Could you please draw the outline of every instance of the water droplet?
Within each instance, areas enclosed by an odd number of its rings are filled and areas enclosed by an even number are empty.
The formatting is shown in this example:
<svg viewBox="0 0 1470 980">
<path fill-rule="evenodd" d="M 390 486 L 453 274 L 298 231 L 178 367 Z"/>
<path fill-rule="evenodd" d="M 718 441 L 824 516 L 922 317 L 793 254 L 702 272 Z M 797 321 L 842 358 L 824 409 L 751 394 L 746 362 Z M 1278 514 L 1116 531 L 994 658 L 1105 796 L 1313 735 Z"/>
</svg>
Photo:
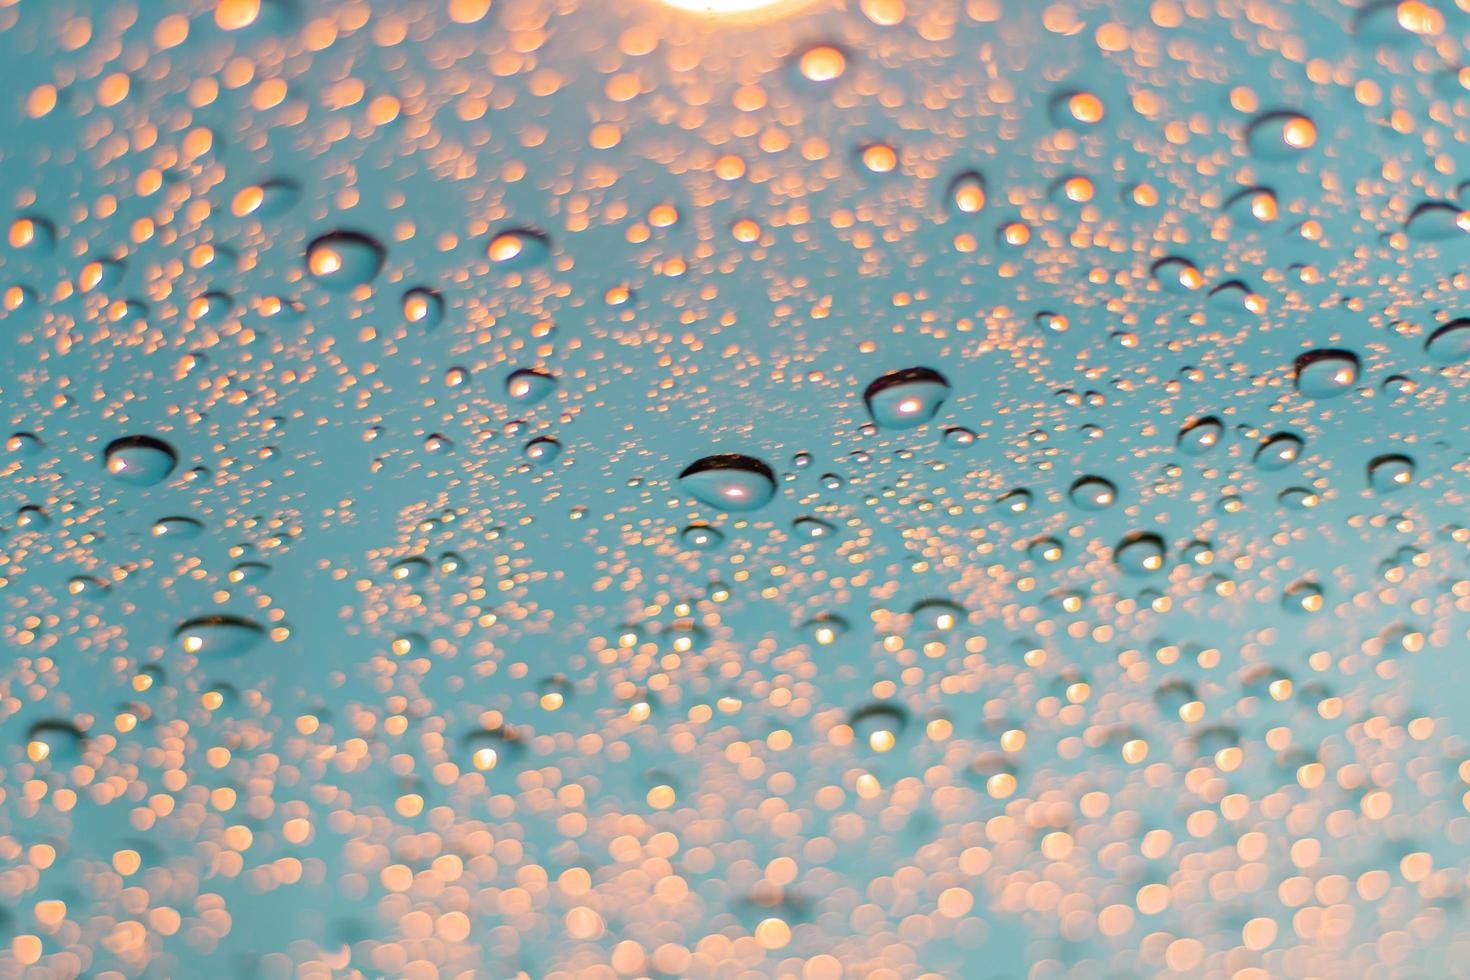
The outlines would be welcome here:
<svg viewBox="0 0 1470 980">
<path fill-rule="evenodd" d="M 48 513 L 42 507 L 31 505 L 21 507 L 17 512 L 16 519 L 16 526 L 18 530 L 36 532 L 43 531 L 51 527 L 52 521 Z"/>
<path fill-rule="evenodd" d="M 966 620 L 963 608 L 956 603 L 945 599 L 928 599 L 915 603 L 910 612 L 911 623 L 919 630 L 935 632 L 949 631 Z"/>
<path fill-rule="evenodd" d="M 1329 349 L 1317 349 L 1301 355 L 1295 361 L 1295 381 L 1297 389 L 1305 396 L 1318 399 L 1332 398 L 1351 390 L 1361 373 L 1358 357 L 1347 350 Z"/>
<path fill-rule="evenodd" d="M 423 634 L 415 632 L 408 632 L 396 636 L 390 645 L 390 652 L 397 657 L 425 655 L 429 649 L 429 641 Z"/>
<path fill-rule="evenodd" d="M 110 591 L 110 584 L 97 576 L 75 576 L 68 580 L 67 591 L 71 596 L 78 596 L 97 597 L 105 594 Z"/>
<path fill-rule="evenodd" d="M 236 657 L 253 650 L 265 637 L 265 629 L 249 619 L 223 614 L 214 614 L 191 619 L 179 626 L 175 633 L 175 639 L 186 653 L 215 658 Z"/>
<path fill-rule="evenodd" d="M 1117 488 L 1108 480 L 1095 476 L 1085 476 L 1074 482 L 1069 491 L 1069 497 L 1074 505 L 1084 510 L 1093 511 L 1104 510 L 1113 506 L 1117 498 Z"/>
<path fill-rule="evenodd" d="M 877 175 L 885 175 L 893 173 L 899 167 L 899 158 L 897 150 L 891 145 L 885 142 L 873 142 L 860 145 L 855 152 L 857 163 L 862 172 Z"/>
<path fill-rule="evenodd" d="M 1443 202 L 1425 202 L 1416 207 L 1405 224 L 1405 232 L 1412 241 L 1423 243 L 1458 241 L 1464 243 L 1470 242 L 1470 211 Z"/>
<path fill-rule="evenodd" d="M 794 533 L 799 539 L 816 540 L 829 538 L 836 533 L 835 527 L 828 522 L 815 517 L 803 516 L 794 521 L 792 527 Z"/>
<path fill-rule="evenodd" d="M 386 256 L 382 246 L 365 234 L 344 230 L 327 233 L 313 240 L 308 247 L 306 257 L 307 268 L 315 280 L 331 291 L 346 291 L 371 282 L 381 270 Z"/>
<path fill-rule="evenodd" d="M 1199 289 L 1204 283 L 1203 273 L 1189 260 L 1178 256 L 1163 258 L 1154 264 L 1151 271 L 1154 279 L 1165 292 L 1176 294 L 1185 294 Z"/>
<path fill-rule="evenodd" d="M 858 743 L 876 752 L 887 752 L 895 747 L 908 726 L 908 712 L 899 705 L 887 702 L 874 702 L 861 707 L 850 715 L 848 722 Z"/>
<path fill-rule="evenodd" d="M 1274 191 L 1265 187 L 1251 187 L 1242 190 L 1233 195 L 1226 201 L 1223 210 L 1236 221 L 1248 224 L 1264 223 L 1276 220 L 1279 215 L 1279 203 Z"/>
<path fill-rule="evenodd" d="M 1188 424 L 1181 430 L 1177 439 L 1177 446 L 1181 453 L 1191 456 L 1199 456 L 1215 448 L 1223 438 L 1224 427 L 1220 420 L 1212 416 L 1206 416 Z"/>
<path fill-rule="evenodd" d="M 848 58 L 842 49 L 834 45 L 824 43 L 810 46 L 803 50 L 797 60 L 796 65 L 799 76 L 807 81 L 820 84 L 834 82 L 846 72 Z"/>
<path fill-rule="evenodd" d="M 159 538 L 165 538 L 184 540 L 196 538 L 202 534 L 204 529 L 201 523 L 191 518 L 185 517 L 164 517 L 154 523 L 151 529 L 152 536 Z"/>
<path fill-rule="evenodd" d="M 1283 161 L 1292 159 L 1316 144 L 1318 136 L 1317 128 L 1311 119 L 1300 113 L 1292 111 L 1277 111 L 1264 114 L 1253 121 L 1247 129 L 1247 141 L 1253 155 L 1260 159 L 1268 161 Z"/>
<path fill-rule="evenodd" d="M 543 465 L 550 465 L 560 456 L 562 447 L 556 440 L 548 437 L 539 437 L 527 443 L 524 450 L 524 455 L 529 461 Z"/>
<path fill-rule="evenodd" d="M 948 188 L 947 198 L 949 210 L 953 214 L 969 215 L 978 213 L 984 209 L 987 200 L 986 185 L 983 176 L 974 170 L 959 175 L 952 180 Z"/>
<path fill-rule="evenodd" d="M 1089 92 L 1077 90 L 1063 92 L 1052 99 L 1051 118 L 1057 126 L 1065 128 L 1089 127 L 1099 123 L 1105 118 L 1105 106 L 1099 97 Z"/>
<path fill-rule="evenodd" d="M 1277 498 L 1282 506 L 1294 510 L 1307 510 L 1318 506 L 1320 499 L 1317 493 L 1308 489 L 1299 487 L 1292 487 L 1282 491 Z"/>
<path fill-rule="evenodd" d="M 514 401 L 524 405 L 534 405 L 548 396 L 557 386 L 557 379 L 551 375 L 527 369 L 515 370 L 507 379 L 506 386 L 507 395 Z"/>
<path fill-rule="evenodd" d="M 1368 483 L 1375 492 L 1383 494 L 1402 489 L 1412 483 L 1415 472 L 1414 462 L 1410 457 L 1402 454 L 1384 454 L 1376 457 L 1370 461 L 1368 468 Z"/>
<path fill-rule="evenodd" d="M 1434 363 L 1444 365 L 1453 364 L 1470 359 L 1470 318 L 1459 318 L 1439 327 L 1429 338 L 1425 346 L 1426 353 Z"/>
<path fill-rule="evenodd" d="M 520 270 L 538 265 L 546 261 L 550 254 L 550 240 L 543 234 L 530 228 L 509 228 L 496 233 L 487 245 L 487 256 L 497 269 L 509 271 Z"/>
<path fill-rule="evenodd" d="M 229 573 L 228 578 L 231 583 L 239 585 L 256 583 L 264 579 L 271 572 L 271 567 L 267 564 L 259 562 L 241 562 L 233 567 Z"/>
<path fill-rule="evenodd" d="M 1063 544 L 1056 538 L 1047 536 L 1034 539 L 1028 546 L 1027 552 L 1032 561 L 1050 563 L 1058 562 L 1065 556 L 1065 550 Z"/>
<path fill-rule="evenodd" d="M 46 720 L 32 724 L 27 733 L 26 755 L 34 763 L 48 762 L 53 766 L 59 768 L 75 764 L 80 761 L 85 744 L 85 739 L 81 730 L 71 723 L 60 720 Z"/>
<path fill-rule="evenodd" d="M 32 457 L 39 454 L 43 446 L 43 441 L 33 434 L 28 432 L 15 432 L 6 439 L 6 451 L 14 455 L 24 457 Z"/>
<path fill-rule="evenodd" d="M 525 747 L 523 741 L 514 728 L 499 726 L 470 732 L 462 742 L 471 767 L 480 771 L 489 771 L 505 765 L 514 765 L 523 754 Z"/>
<path fill-rule="evenodd" d="M 436 291 L 423 287 L 416 287 L 406 291 L 403 295 L 401 304 L 404 318 L 407 322 L 427 331 L 436 328 L 444 319 L 444 301 Z"/>
<path fill-rule="evenodd" d="M 104 469 L 113 480 L 136 486 L 149 486 L 162 482 L 173 472 L 178 459 L 171 446 L 151 436 L 135 435 L 115 440 L 104 449 Z"/>
<path fill-rule="evenodd" d="M 947 382 L 938 372 L 922 367 L 915 367 L 886 374 L 872 382 L 864 392 L 864 400 L 875 423 L 882 427 L 894 429 L 905 429 L 921 425 L 935 416 L 950 390 Z"/>
<path fill-rule="evenodd" d="M 232 213 L 239 217 L 253 216 L 259 219 L 268 219 L 282 216 L 295 206 L 301 196 L 300 188 L 295 182 L 285 179 L 272 179 L 240 189 L 234 196 L 231 203 Z"/>
<path fill-rule="evenodd" d="M 707 551 L 717 549 L 724 541 L 724 535 L 716 529 L 706 524 L 693 524 L 683 529 L 680 535 L 680 540 L 685 546 L 696 550 Z"/>
<path fill-rule="evenodd" d="M 120 284 L 126 272 L 126 266 L 123 261 L 104 257 L 92 260 L 84 265 L 78 278 L 78 286 L 84 293 L 99 290 L 108 291 Z"/>
<path fill-rule="evenodd" d="M 702 503 L 728 511 L 751 511 L 764 506 L 774 495 L 776 486 L 773 472 L 765 463 L 752 457 L 736 454 L 721 454 L 700 459 L 685 469 L 678 478 L 683 489 Z"/>
<path fill-rule="evenodd" d="M 12 222 L 8 234 L 8 240 L 11 247 L 20 250 L 29 250 L 37 252 L 50 252 L 54 246 L 56 235 L 55 226 L 47 219 L 38 215 L 31 214 L 20 216 Z"/>
<path fill-rule="evenodd" d="M 1304 445 L 1302 438 L 1290 433 L 1279 433 L 1269 436 L 1258 448 L 1254 457 L 1254 466 L 1264 471 L 1274 471 L 1283 469 L 1296 461 L 1303 451 Z"/>
<path fill-rule="evenodd" d="M 432 571 L 432 566 L 429 561 L 421 557 L 408 557 L 393 563 L 389 571 L 390 577 L 396 582 L 409 584 L 422 581 L 429 577 Z"/>
<path fill-rule="evenodd" d="M 949 445 L 958 448 L 970 446 L 976 441 L 977 437 L 973 431 L 964 427 L 954 426 L 944 428 L 944 441 Z"/>
<path fill-rule="evenodd" d="M 1141 576 L 1159 571 L 1163 566 L 1166 549 L 1162 538 L 1156 534 L 1145 532 L 1133 532 L 1120 541 L 1114 551 L 1114 561 L 1125 574 L 1132 576 Z"/>
<path fill-rule="evenodd" d="M 996 500 L 997 510 L 1003 515 L 1023 515 L 1032 508 L 1033 496 L 1030 491 L 1023 489 L 1017 489 L 1006 493 Z"/>
<path fill-rule="evenodd" d="M 845 618 L 829 613 L 822 613 L 807 621 L 801 628 L 801 632 L 806 635 L 812 637 L 813 641 L 819 645 L 828 645 L 835 642 L 847 633 L 850 627 Z"/>
<path fill-rule="evenodd" d="M 1293 583 L 1284 590 L 1282 601 L 1283 608 L 1289 612 L 1299 612 L 1314 613 L 1323 608 L 1324 602 L 1323 590 L 1317 583 L 1304 579 Z"/>
</svg>

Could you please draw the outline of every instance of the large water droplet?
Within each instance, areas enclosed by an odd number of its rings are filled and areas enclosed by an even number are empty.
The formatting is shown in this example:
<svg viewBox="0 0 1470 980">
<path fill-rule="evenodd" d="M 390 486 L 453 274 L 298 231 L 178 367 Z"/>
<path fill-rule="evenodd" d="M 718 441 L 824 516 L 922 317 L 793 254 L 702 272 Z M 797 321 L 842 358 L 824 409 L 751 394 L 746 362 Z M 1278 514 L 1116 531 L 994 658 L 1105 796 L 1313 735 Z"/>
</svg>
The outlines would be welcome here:
<svg viewBox="0 0 1470 980">
<path fill-rule="evenodd" d="M 353 231 L 342 230 L 325 234 L 312 241 L 308 247 L 306 258 L 308 270 L 315 280 L 328 289 L 335 291 L 345 291 L 371 282 L 381 270 L 385 257 L 382 246 L 367 235 Z"/>
<path fill-rule="evenodd" d="M 507 395 L 515 402 L 525 405 L 533 405 L 547 397 L 557 387 L 557 379 L 551 375 L 528 369 L 515 370 L 507 379 L 506 386 Z"/>
<path fill-rule="evenodd" d="M 1115 562 L 1124 573 L 1133 576 L 1140 576 L 1157 572 L 1163 567 L 1166 548 L 1162 538 L 1156 534 L 1145 532 L 1134 532 L 1127 536 L 1115 547 L 1114 556 Z"/>
<path fill-rule="evenodd" d="M 113 480 L 136 486 L 150 486 L 165 480 L 172 472 L 177 462 L 177 456 L 171 446 L 159 439 L 144 435 L 135 435 L 114 440 L 104 449 L 104 469 Z"/>
<path fill-rule="evenodd" d="M 1253 155 L 1260 159 L 1270 161 L 1287 161 L 1315 145 L 1318 137 L 1317 126 L 1306 116 L 1296 111 L 1277 111 L 1264 114 L 1253 121 L 1248 128 L 1247 141 Z"/>
<path fill-rule="evenodd" d="M 1269 437 L 1260 445 L 1255 454 L 1254 461 L 1257 468 L 1266 471 L 1281 470 L 1295 462 L 1300 456 L 1304 447 L 1303 439 L 1291 433 L 1277 433 Z"/>
<path fill-rule="evenodd" d="M 872 382 L 864 392 L 864 400 L 875 423 L 884 428 L 903 429 L 915 427 L 933 418 L 941 406 L 950 389 L 945 379 L 937 372 L 925 367 L 915 367 L 886 374 Z"/>
<path fill-rule="evenodd" d="M 165 538 L 185 540 L 196 538 L 203 533 L 203 525 L 194 519 L 186 517 L 164 517 L 155 522 L 151 529 L 151 534 L 157 538 Z"/>
<path fill-rule="evenodd" d="M 1433 362 L 1443 365 L 1456 363 L 1470 359 L 1470 318 L 1459 318 L 1439 327 L 1429 338 L 1425 346 L 1426 353 Z"/>
<path fill-rule="evenodd" d="M 1405 224 L 1405 232 L 1412 241 L 1424 243 L 1453 241 L 1463 243 L 1470 243 L 1470 211 L 1442 202 L 1425 202 L 1416 207 Z"/>
<path fill-rule="evenodd" d="M 550 253 L 550 240 L 541 232 L 527 228 L 512 228 L 497 232 L 487 245 L 487 256 L 496 268 L 509 271 L 531 267 L 546 261 Z"/>
<path fill-rule="evenodd" d="M 769 466 L 758 459 L 738 454 L 721 454 L 700 459 L 685 469 L 679 476 L 680 484 L 688 493 L 704 504 L 728 511 L 751 511 L 763 506 L 774 496 L 776 485 L 774 475 Z"/>
<path fill-rule="evenodd" d="M 222 614 L 214 614 L 191 619 L 179 626 L 175 633 L 175 638 L 186 653 L 215 658 L 240 656 L 254 649 L 266 636 L 265 629 L 253 621 L 244 618 Z"/>
<path fill-rule="evenodd" d="M 1085 476 L 1076 481 L 1069 490 L 1069 497 L 1074 505 L 1084 510 L 1093 511 L 1105 510 L 1113 505 L 1118 497 L 1116 487 L 1108 480 L 1095 476 Z"/>
<path fill-rule="evenodd" d="M 964 621 L 965 615 L 963 608 L 956 603 L 945 599 L 929 599 L 915 603 L 910 612 L 911 621 L 916 628 L 925 631 L 949 631 Z"/>
<path fill-rule="evenodd" d="M 1189 423 L 1180 430 L 1176 444 L 1181 453 L 1191 456 L 1200 456 L 1216 447 L 1223 437 L 1224 427 L 1220 420 L 1212 416 L 1208 416 Z"/>
<path fill-rule="evenodd" d="M 1351 390 L 1360 375 L 1359 361 L 1356 355 L 1346 350 L 1330 349 L 1318 349 L 1300 355 L 1295 361 L 1295 381 L 1297 389 L 1305 396 L 1320 399 L 1332 398 Z"/>
<path fill-rule="evenodd" d="M 424 330 L 430 330 L 438 326 L 444 318 L 444 303 L 442 298 L 436 291 L 423 287 L 415 287 L 405 292 L 402 299 L 402 311 L 406 321 Z"/>
<path fill-rule="evenodd" d="M 1371 459 L 1368 468 L 1368 481 L 1373 490 L 1381 494 L 1388 493 L 1405 488 L 1412 483 L 1415 472 L 1414 462 L 1411 457 L 1401 454 L 1384 454 Z"/>
</svg>

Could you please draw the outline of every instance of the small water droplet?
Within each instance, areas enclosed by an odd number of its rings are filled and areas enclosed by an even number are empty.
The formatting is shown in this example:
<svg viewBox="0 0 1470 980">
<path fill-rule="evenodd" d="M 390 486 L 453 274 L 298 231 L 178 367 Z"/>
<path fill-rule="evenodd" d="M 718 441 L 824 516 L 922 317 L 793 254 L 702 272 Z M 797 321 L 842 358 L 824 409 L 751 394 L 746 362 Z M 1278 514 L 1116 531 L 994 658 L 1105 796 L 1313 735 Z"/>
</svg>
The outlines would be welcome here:
<svg viewBox="0 0 1470 980">
<path fill-rule="evenodd" d="M 724 536 L 720 531 L 706 524 L 692 524 L 683 529 L 680 535 L 680 540 L 685 546 L 696 550 L 707 551 L 718 548 L 724 541 Z"/>
</svg>

